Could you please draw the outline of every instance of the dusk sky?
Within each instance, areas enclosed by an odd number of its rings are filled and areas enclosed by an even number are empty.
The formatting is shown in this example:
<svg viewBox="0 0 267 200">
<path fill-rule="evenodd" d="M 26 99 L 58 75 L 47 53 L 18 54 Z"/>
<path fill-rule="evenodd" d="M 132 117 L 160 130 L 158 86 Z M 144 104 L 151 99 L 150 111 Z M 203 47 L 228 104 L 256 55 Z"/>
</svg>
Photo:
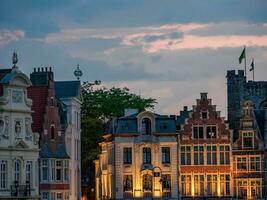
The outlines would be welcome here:
<svg viewBox="0 0 267 200">
<path fill-rule="evenodd" d="M 143 97 L 152 97 L 158 100 L 155 112 L 166 114 L 177 114 L 184 105 L 191 106 L 199 96 L 199 92 L 208 92 L 209 96 L 222 112 L 226 116 L 226 71 L 230 69 L 243 69 L 244 65 L 238 63 L 238 58 L 245 44 L 247 48 L 247 61 L 248 69 L 253 57 L 255 61 L 255 80 L 266 80 L 267 76 L 267 0 L 119 0 L 51 0 L 47 1 L 33 0 L 1 0 L 0 13 L 0 68 L 10 68 L 12 51 L 17 50 L 19 60 L 18 65 L 22 71 L 28 74 L 33 71 L 33 67 L 52 67 L 55 74 L 56 80 L 70 80 L 75 79 L 73 73 L 78 62 L 84 74 L 81 80 L 88 81 L 101 80 L 104 86 L 128 87 L 132 92 L 139 94 Z M 248 80 L 252 78 L 252 73 L 248 71 Z"/>
</svg>

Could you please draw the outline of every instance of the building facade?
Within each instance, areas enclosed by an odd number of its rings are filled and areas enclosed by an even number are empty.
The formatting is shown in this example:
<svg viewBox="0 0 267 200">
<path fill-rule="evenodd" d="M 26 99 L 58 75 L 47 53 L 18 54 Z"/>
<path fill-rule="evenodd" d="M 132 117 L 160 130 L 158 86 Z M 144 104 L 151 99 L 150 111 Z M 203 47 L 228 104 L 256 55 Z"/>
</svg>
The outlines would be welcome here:
<svg viewBox="0 0 267 200">
<path fill-rule="evenodd" d="M 179 192 L 181 199 L 204 199 L 207 197 L 230 199 L 234 191 L 232 189 L 231 158 L 232 152 L 231 138 L 232 132 L 228 129 L 228 125 L 224 122 L 224 118 L 220 116 L 220 111 L 216 111 L 216 106 L 212 104 L 212 100 L 207 98 L 207 93 L 201 93 L 201 98 L 196 100 L 196 105 L 194 105 L 192 111 L 189 112 L 189 117 L 182 121 L 178 142 L 179 162 L 178 168 L 179 172 Z M 184 109 L 183 114 L 188 110 Z"/>
<path fill-rule="evenodd" d="M 66 148 L 67 152 L 70 157 L 70 170 L 69 174 L 70 178 L 70 193 L 69 200 L 79 200 L 81 196 L 81 153 L 80 148 L 81 148 L 80 144 L 81 124 L 80 118 L 81 114 L 81 88 L 80 81 L 55 81 L 55 89 L 57 98 L 65 105 L 65 109 L 67 118 L 67 124 L 65 132 L 65 138 Z"/>
<path fill-rule="evenodd" d="M 150 198 L 157 198 L 178 199 L 178 159 L 177 135 L 175 121 L 176 119 L 168 116 L 158 115 L 148 111 L 136 112 L 131 110 L 130 114 L 126 112 L 124 117 L 114 120 L 110 124 L 110 129 L 104 137 L 104 141 L 100 145 L 102 150 L 98 160 L 95 160 L 96 172 L 96 199 L 126 199 L 137 198 L 141 199 Z"/>
<path fill-rule="evenodd" d="M 31 82 L 29 78 L 18 69 L 15 65 L 17 61 L 16 54 L 14 54 L 13 61 L 14 65 L 12 69 L 0 69 L 0 199 L 39 199 L 39 182 L 38 178 L 39 176 L 38 170 L 39 164 L 38 165 L 39 150 L 38 146 L 39 134 L 34 131 L 33 133 L 31 126 L 32 122 L 31 109 L 32 103 L 27 94 L 27 88 L 31 86 Z"/>
<path fill-rule="evenodd" d="M 67 124 L 66 117 L 66 107 L 56 96 L 54 85 L 54 75 L 51 69 L 43 68 L 34 69 L 34 72 L 30 76 L 33 85 L 28 90 L 28 94 L 33 101 L 32 114 L 33 121 L 32 128 L 34 130 L 40 132 L 40 169 L 40 182 L 39 184 L 41 200 L 68 200 L 70 193 L 69 176 L 70 158 L 66 151 L 65 140 L 65 132 Z"/>
</svg>

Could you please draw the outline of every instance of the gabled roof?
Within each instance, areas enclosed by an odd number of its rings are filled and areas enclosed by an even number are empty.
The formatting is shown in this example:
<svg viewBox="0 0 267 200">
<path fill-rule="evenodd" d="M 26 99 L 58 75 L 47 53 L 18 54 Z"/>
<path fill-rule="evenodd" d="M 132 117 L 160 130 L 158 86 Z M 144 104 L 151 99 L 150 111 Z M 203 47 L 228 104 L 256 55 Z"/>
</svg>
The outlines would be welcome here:
<svg viewBox="0 0 267 200">
<path fill-rule="evenodd" d="M 59 98 L 68 98 L 75 97 L 79 99 L 81 99 L 81 90 L 80 81 L 56 81 L 54 84 L 55 89 L 56 93 L 56 96 Z"/>
</svg>

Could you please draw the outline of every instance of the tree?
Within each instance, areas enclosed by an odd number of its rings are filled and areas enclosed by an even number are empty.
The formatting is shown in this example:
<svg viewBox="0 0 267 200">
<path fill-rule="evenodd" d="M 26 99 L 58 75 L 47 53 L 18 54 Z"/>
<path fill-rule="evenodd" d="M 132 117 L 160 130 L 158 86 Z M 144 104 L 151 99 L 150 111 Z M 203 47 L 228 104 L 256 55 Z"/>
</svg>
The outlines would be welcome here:
<svg viewBox="0 0 267 200">
<path fill-rule="evenodd" d="M 100 149 L 98 143 L 101 142 L 104 131 L 105 123 L 112 117 L 121 117 L 124 113 L 124 109 L 129 108 L 133 108 L 141 110 L 148 109 L 152 109 L 156 103 L 156 100 L 151 98 L 143 98 L 138 95 L 131 93 L 128 88 L 116 88 L 114 87 L 110 89 L 102 88 L 94 90 L 91 84 L 86 83 L 83 87 L 82 94 L 83 101 L 82 106 L 82 122 L 81 145 L 82 167 L 83 176 L 87 175 L 92 181 L 94 176 L 93 171 L 94 167 L 93 164 L 93 160 L 96 159 Z M 93 184 L 93 182 L 90 181 L 90 184 Z"/>
</svg>

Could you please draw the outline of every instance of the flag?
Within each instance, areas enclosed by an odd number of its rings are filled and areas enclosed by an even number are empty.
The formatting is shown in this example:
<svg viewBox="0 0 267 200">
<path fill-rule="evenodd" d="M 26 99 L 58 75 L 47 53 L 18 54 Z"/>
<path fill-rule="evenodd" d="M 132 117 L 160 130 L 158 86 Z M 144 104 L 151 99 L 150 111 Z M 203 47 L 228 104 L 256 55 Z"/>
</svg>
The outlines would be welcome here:
<svg viewBox="0 0 267 200">
<path fill-rule="evenodd" d="M 254 59 L 252 59 L 251 66 L 250 70 L 249 71 L 255 70 L 254 69 Z"/>
<path fill-rule="evenodd" d="M 243 59 L 245 59 L 246 55 L 245 54 L 245 46 L 239 58 L 239 64 L 241 64 Z"/>
</svg>

